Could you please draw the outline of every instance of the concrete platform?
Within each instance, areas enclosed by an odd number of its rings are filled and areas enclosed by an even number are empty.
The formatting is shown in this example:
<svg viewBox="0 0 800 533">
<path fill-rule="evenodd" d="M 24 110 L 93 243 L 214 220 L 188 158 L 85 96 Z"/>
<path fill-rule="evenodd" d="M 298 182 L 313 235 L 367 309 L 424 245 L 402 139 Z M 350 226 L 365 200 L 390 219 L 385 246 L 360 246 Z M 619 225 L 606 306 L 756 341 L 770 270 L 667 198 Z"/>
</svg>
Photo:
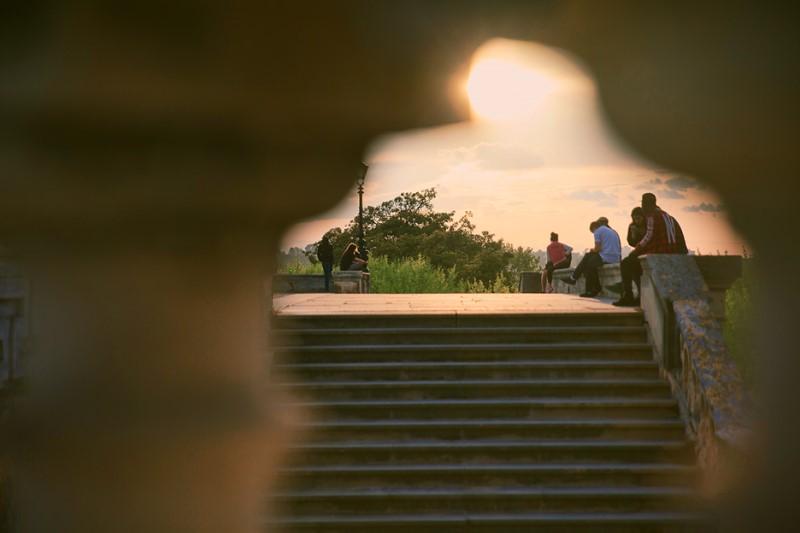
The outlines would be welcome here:
<svg viewBox="0 0 800 533">
<path fill-rule="evenodd" d="M 277 315 L 288 316 L 390 314 L 404 315 L 415 314 L 479 314 L 487 313 L 508 314 L 555 313 L 576 314 L 597 312 L 627 314 L 641 314 L 640 308 L 618 308 L 611 305 L 611 299 L 582 298 L 575 295 L 561 294 L 377 294 L 300 294 L 276 295 L 273 300 L 273 310 Z"/>
</svg>

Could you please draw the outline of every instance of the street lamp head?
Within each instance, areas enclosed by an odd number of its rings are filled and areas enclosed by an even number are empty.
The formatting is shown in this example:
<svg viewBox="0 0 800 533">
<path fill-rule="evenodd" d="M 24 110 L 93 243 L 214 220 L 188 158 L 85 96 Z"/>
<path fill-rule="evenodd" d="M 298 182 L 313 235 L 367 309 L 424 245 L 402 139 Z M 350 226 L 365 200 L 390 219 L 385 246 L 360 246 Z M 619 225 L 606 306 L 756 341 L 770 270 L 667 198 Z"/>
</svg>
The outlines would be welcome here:
<svg viewBox="0 0 800 533">
<path fill-rule="evenodd" d="M 359 170 L 358 177 L 358 182 L 359 186 L 363 186 L 368 170 L 368 164 L 362 162 Z"/>
</svg>

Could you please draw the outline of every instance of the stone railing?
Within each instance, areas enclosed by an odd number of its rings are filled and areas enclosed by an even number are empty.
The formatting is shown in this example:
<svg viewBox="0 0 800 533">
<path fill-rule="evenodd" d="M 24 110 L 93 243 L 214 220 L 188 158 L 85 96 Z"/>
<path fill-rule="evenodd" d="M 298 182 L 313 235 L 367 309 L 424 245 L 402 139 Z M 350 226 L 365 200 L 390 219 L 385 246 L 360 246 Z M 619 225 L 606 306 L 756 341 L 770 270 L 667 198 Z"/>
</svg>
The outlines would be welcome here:
<svg viewBox="0 0 800 533">
<path fill-rule="evenodd" d="M 325 292 L 324 274 L 277 274 L 272 277 L 272 293 L 312 293 Z"/>
<path fill-rule="evenodd" d="M 716 259 L 721 259 L 722 271 L 736 270 L 736 258 L 710 258 L 696 261 L 694 257 L 677 255 L 650 255 L 642 257 L 642 306 L 653 346 L 655 359 L 659 362 L 662 374 L 667 378 L 687 425 L 709 492 L 721 492 L 729 485 L 731 473 L 740 470 L 735 467 L 744 457 L 743 449 L 750 431 L 750 425 L 747 394 L 738 370 L 730 355 L 717 317 L 720 300 L 724 303 L 725 276 L 717 276 L 718 283 L 713 293 L 706 284 L 698 262 L 705 262 L 706 270 L 721 272 L 708 266 Z M 728 287 L 733 280 L 728 277 Z M 725 269 L 724 261 L 730 262 Z"/>
<path fill-rule="evenodd" d="M 324 274 L 277 274 L 272 277 L 272 293 L 280 294 L 301 293 L 318 293 L 325 292 Z M 358 271 L 334 271 L 332 275 L 330 287 L 332 293 L 370 293 L 370 274 Z"/>
<path fill-rule="evenodd" d="M 730 473 L 740 471 L 738 462 L 744 460 L 747 438 L 750 433 L 750 424 L 747 394 L 740 375 L 726 345 L 720 324 L 724 322 L 725 292 L 741 274 L 741 256 L 694 256 L 658 254 L 640 257 L 643 270 L 641 302 L 655 359 L 659 362 L 662 375 L 668 380 L 692 439 L 707 489 L 710 493 L 723 491 L 731 482 Z M 617 264 L 601 266 L 600 274 L 603 291 L 599 297 L 618 298 L 621 291 L 621 272 Z M 571 268 L 554 272 L 553 287 L 557 293 L 576 294 L 584 291 L 585 281 L 582 277 L 575 286 L 562 281 L 575 270 Z"/>
<path fill-rule="evenodd" d="M 618 299 L 621 296 L 622 286 L 620 267 L 618 263 L 605 265 L 599 268 L 600 281 L 603 288 L 598 297 Z M 573 273 L 575 269 L 573 267 L 554 271 L 553 280 L 553 288 L 556 293 L 573 294 L 579 294 L 585 292 L 585 278 L 582 276 L 574 286 L 562 281 Z"/>
<path fill-rule="evenodd" d="M 360 293 L 370 293 L 370 274 L 358 271 L 338 271 L 332 273 L 332 292 L 349 294 Z"/>
</svg>

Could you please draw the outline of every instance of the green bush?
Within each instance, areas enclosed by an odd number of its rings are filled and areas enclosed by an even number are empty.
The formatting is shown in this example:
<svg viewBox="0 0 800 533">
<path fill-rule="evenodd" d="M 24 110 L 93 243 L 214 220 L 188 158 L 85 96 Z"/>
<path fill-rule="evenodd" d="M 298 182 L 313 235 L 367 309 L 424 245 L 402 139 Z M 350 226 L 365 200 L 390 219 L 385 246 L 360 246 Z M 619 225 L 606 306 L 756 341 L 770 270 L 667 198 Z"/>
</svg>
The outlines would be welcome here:
<svg viewBox="0 0 800 533">
<path fill-rule="evenodd" d="M 755 300 L 758 296 L 757 276 L 755 270 L 754 259 L 744 259 L 742 277 L 735 282 L 726 293 L 724 335 L 732 355 L 743 378 L 748 386 L 752 388 L 756 383 L 758 375 L 758 360 L 755 343 L 755 321 L 756 317 Z"/>
<path fill-rule="evenodd" d="M 369 263 L 371 292 L 388 294 L 395 293 L 453 293 L 464 292 L 463 284 L 457 281 L 456 277 L 452 271 L 446 272 L 433 266 L 427 261 L 421 257 L 404 259 L 390 262 L 386 257 L 370 257 Z"/>
<path fill-rule="evenodd" d="M 513 273 L 499 273 L 491 284 L 486 284 L 480 280 L 461 281 L 455 269 L 445 270 L 435 267 L 426 259 L 420 256 L 416 258 L 406 258 L 392 261 L 384 257 L 371 257 L 369 261 L 371 292 L 389 294 L 396 293 L 509 293 L 518 291 L 517 281 Z"/>
<path fill-rule="evenodd" d="M 322 263 L 310 264 L 303 264 L 298 262 L 280 265 L 277 269 L 277 274 L 323 274 Z"/>
</svg>

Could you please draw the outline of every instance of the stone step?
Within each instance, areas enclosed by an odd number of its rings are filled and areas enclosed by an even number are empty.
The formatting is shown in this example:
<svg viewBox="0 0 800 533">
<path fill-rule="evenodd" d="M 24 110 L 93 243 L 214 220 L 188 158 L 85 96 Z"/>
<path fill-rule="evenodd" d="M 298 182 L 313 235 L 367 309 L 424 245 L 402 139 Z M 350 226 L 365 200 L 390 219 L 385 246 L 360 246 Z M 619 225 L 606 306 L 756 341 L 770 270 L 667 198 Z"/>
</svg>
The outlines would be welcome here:
<svg viewBox="0 0 800 533">
<path fill-rule="evenodd" d="M 464 399 L 458 400 L 377 400 L 320 402 L 316 401 L 292 404 L 293 406 L 309 411 L 312 416 L 323 417 L 329 416 L 345 419 L 430 419 L 434 418 L 465 419 L 491 417 L 498 420 L 523 418 L 538 419 L 554 419 L 568 417 L 634 419 L 647 419 L 677 418 L 679 413 L 676 401 L 672 399 L 620 398 L 547 398 Z"/>
<path fill-rule="evenodd" d="M 273 377 L 295 408 L 304 409 L 309 417 L 297 424 L 302 440 L 292 445 L 290 465 L 281 472 L 278 505 L 284 519 L 269 524 L 267 529 L 389 533 L 393 531 L 479 531 L 495 533 L 506 531 L 700 531 L 707 525 L 695 510 L 697 473 L 693 449 L 666 380 L 662 380 L 643 326 L 642 311 L 616 312 L 607 313 L 386 315 L 279 318 L 273 321 Z"/>
<path fill-rule="evenodd" d="M 527 360 L 627 360 L 652 361 L 652 347 L 646 343 L 608 343 L 477 344 L 375 345 L 301 346 L 297 347 L 276 347 L 272 349 L 275 361 L 281 364 L 327 362 L 390 362 L 399 363 L 415 361 L 504 361 Z"/>
<path fill-rule="evenodd" d="M 677 487 L 488 487 L 480 488 L 392 488 L 377 490 L 352 489 L 314 490 L 279 493 L 275 495 L 278 504 L 283 503 L 294 514 L 302 515 L 315 514 L 371 514 L 423 512 L 443 512 L 462 509 L 468 512 L 524 512 L 533 509 L 542 512 L 576 511 L 666 511 L 680 509 L 685 510 L 689 509 L 696 494 L 688 489 Z"/>
<path fill-rule="evenodd" d="M 659 367 L 655 361 L 536 361 L 517 360 L 484 362 L 476 361 L 444 362 L 420 362 L 416 361 L 400 363 L 391 362 L 321 363 L 309 363 L 277 365 L 273 367 L 277 375 L 285 374 L 306 380 L 322 381 L 379 380 L 391 381 L 408 380 L 452 380 L 485 378 L 500 379 L 509 379 L 513 378 L 530 379 L 558 378 L 562 379 L 637 378 L 659 379 Z"/>
<path fill-rule="evenodd" d="M 499 327 L 624 327 L 641 326 L 643 322 L 643 312 L 637 309 L 629 309 L 624 312 L 617 310 L 613 313 L 591 312 L 568 312 L 547 314 L 537 313 L 526 314 L 522 313 L 476 313 L 462 314 L 458 313 L 412 314 L 408 315 L 396 314 L 338 315 L 272 316 L 270 326 L 270 330 L 377 328 L 476 328 Z"/>
<path fill-rule="evenodd" d="M 694 462 L 693 449 L 685 439 L 656 440 L 608 440 L 578 441 L 485 439 L 481 440 L 439 441 L 370 441 L 305 443 L 292 446 L 296 461 L 305 465 L 351 465 L 456 464 L 475 463 L 552 464 L 575 463 L 593 464 L 626 462 L 637 463 L 665 462 L 669 463 L 688 464 Z"/>
<path fill-rule="evenodd" d="M 696 483 L 699 473 L 695 467 L 681 464 L 659 463 L 635 463 L 621 462 L 604 464 L 533 464 L 481 463 L 463 464 L 345 465 L 300 467 L 285 469 L 280 473 L 286 484 L 297 490 L 303 488 L 325 488 L 329 490 L 340 488 L 383 489 L 397 487 L 454 487 L 461 486 L 484 487 L 515 486 L 534 487 L 589 486 L 644 487 L 654 486 L 691 488 Z"/>
<path fill-rule="evenodd" d="M 308 432 L 312 440 L 372 440 L 432 439 L 443 440 L 491 439 L 505 438 L 511 440 L 544 439 L 564 440 L 571 439 L 582 441 L 589 440 L 631 439 L 635 440 L 658 439 L 681 439 L 685 434 L 684 424 L 679 420 L 553 420 L 495 420 L 491 419 L 475 420 L 392 420 L 348 421 L 337 420 L 305 423 L 300 425 L 301 430 Z"/>
<path fill-rule="evenodd" d="M 651 398 L 671 398 L 668 383 L 658 379 L 512 379 L 485 379 L 481 380 L 369 381 L 301 382 L 277 384 L 275 388 L 330 401 L 364 399 L 400 400 L 489 398 L 580 397 Z"/>
<path fill-rule="evenodd" d="M 308 346 L 406 344 L 484 344 L 519 343 L 523 344 L 568 342 L 572 343 L 609 341 L 642 343 L 647 341 L 647 329 L 642 325 L 637 326 L 587 327 L 560 326 L 556 327 L 498 327 L 442 328 L 433 327 L 417 328 L 360 328 L 273 330 L 272 336 L 274 345 L 303 345 Z"/>
<path fill-rule="evenodd" d="M 292 531 L 298 530 L 331 533 L 392 533 L 396 532 L 477 533 L 521 533 L 526 532 L 567 533 L 656 533 L 702 533 L 716 531 L 713 520 L 703 513 L 673 511 L 669 512 L 556 512 L 478 513 L 455 511 L 448 513 L 422 513 L 365 515 L 360 513 L 349 515 L 323 515 L 297 516 L 262 524 L 267 530 Z"/>
</svg>

